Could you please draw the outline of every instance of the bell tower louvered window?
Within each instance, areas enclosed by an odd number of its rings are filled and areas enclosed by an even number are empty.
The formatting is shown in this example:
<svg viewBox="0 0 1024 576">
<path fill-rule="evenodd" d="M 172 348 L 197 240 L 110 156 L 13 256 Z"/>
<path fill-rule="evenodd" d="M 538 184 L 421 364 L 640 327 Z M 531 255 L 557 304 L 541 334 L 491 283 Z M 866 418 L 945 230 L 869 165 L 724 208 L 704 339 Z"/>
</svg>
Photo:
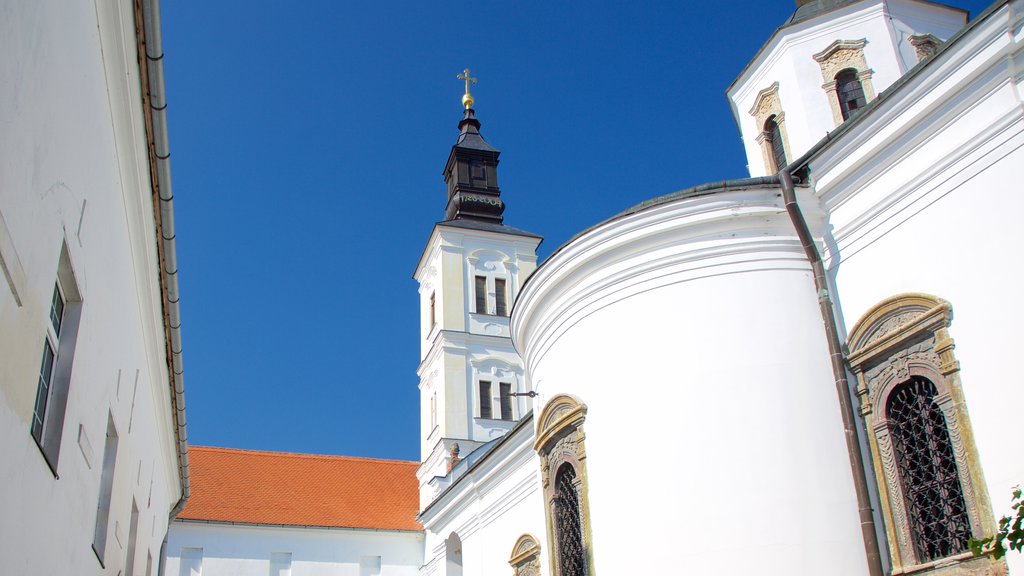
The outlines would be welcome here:
<svg viewBox="0 0 1024 576">
<path fill-rule="evenodd" d="M 558 549 L 557 553 L 560 576 L 584 576 L 586 563 L 583 545 L 582 528 L 580 518 L 579 496 L 575 482 L 576 475 L 572 466 L 568 463 L 562 465 L 558 470 L 555 481 L 554 506 L 555 529 L 557 536 Z"/>
<path fill-rule="evenodd" d="M 852 69 L 845 69 L 837 74 L 835 78 L 837 95 L 839 100 L 840 110 L 844 121 L 848 119 L 857 110 L 865 106 L 867 102 L 862 84 L 858 77 L 857 72 Z"/>
<path fill-rule="evenodd" d="M 901 482 L 907 507 L 913 541 L 918 557 L 929 561 L 954 555 L 967 549 L 970 527 L 954 454 L 945 418 L 935 399 L 938 393 L 934 383 L 923 377 L 916 376 L 895 389 L 890 396 L 887 409 L 888 421 Z"/>
<path fill-rule="evenodd" d="M 764 127 L 764 132 L 768 141 L 771 152 L 775 170 L 777 171 L 783 168 L 787 165 L 786 155 L 779 125 L 777 121 L 776 116 L 772 115 L 767 120 Z"/>
</svg>

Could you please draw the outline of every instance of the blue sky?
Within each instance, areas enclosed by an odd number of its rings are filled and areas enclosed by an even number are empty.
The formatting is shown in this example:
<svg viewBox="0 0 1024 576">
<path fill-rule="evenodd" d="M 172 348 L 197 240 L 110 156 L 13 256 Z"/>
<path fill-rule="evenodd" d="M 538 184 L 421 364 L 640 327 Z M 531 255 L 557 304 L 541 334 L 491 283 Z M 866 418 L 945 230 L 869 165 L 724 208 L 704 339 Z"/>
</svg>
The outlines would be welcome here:
<svg viewBox="0 0 1024 576">
<path fill-rule="evenodd" d="M 457 133 L 462 85 L 454 76 L 467 66 L 479 80 L 473 91 L 484 137 L 502 152 L 499 179 L 506 205 L 505 223 L 543 235 L 542 259 L 578 232 L 641 201 L 704 182 L 746 176 L 745 156 L 723 91 L 796 5 L 790 0 L 753 0 L 690 2 L 344 2 L 317 0 L 298 2 L 176 0 L 162 3 L 178 249 L 180 262 L 189 442 L 200 445 L 418 460 L 419 418 L 416 368 L 419 358 L 417 286 L 411 275 L 434 223 L 443 217 L 445 193 L 441 172 Z M 957 4 L 975 15 L 988 5 L 977 0 Z"/>
</svg>

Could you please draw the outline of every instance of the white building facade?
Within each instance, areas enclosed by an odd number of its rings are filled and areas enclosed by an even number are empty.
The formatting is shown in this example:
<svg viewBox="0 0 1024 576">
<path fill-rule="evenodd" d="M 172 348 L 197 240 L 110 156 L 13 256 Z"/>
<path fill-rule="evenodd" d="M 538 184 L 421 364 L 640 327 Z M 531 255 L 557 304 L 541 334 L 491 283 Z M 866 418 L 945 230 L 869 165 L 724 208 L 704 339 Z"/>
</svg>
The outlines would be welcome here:
<svg viewBox="0 0 1024 576">
<path fill-rule="evenodd" d="M 188 496 L 188 481 L 175 254 L 160 55 L 159 8 L 155 2 L 41 2 L 7 3 L 1 26 L 0 75 L 8 81 L 0 103 L 5 121 L 0 143 L 0 452 L 4 457 L 0 498 L 0 546 L 6 572 L 24 574 L 156 574 L 168 521 Z"/>
</svg>

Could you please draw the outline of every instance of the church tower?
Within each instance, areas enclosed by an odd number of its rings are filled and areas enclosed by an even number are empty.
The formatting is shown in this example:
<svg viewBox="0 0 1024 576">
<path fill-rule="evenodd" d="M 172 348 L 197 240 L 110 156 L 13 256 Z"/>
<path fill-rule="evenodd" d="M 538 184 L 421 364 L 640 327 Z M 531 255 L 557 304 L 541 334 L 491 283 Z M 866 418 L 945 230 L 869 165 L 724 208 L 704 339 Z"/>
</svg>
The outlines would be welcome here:
<svg viewBox="0 0 1024 576">
<path fill-rule="evenodd" d="M 930 57 L 967 23 L 967 12 L 935 2 L 916 0 L 797 0 L 795 12 L 771 37 L 728 89 L 727 94 L 747 155 L 750 176 L 770 175 L 801 156 L 828 133 L 834 132 L 907 72 Z"/>
<path fill-rule="evenodd" d="M 527 392 L 522 361 L 511 343 L 508 315 L 520 289 L 537 264 L 536 249 L 542 237 L 503 224 L 504 205 L 498 185 L 497 172 L 499 152 L 482 138 L 468 84 L 475 81 L 467 71 L 458 78 L 466 82 L 463 119 L 458 123 L 459 135 L 448 157 L 443 173 L 447 189 L 445 219 L 435 225 L 414 274 L 420 293 L 421 361 L 418 369 L 421 404 L 421 465 L 418 472 L 422 510 L 449 484 L 451 468 L 481 446 L 506 434 L 533 407 Z"/>
</svg>

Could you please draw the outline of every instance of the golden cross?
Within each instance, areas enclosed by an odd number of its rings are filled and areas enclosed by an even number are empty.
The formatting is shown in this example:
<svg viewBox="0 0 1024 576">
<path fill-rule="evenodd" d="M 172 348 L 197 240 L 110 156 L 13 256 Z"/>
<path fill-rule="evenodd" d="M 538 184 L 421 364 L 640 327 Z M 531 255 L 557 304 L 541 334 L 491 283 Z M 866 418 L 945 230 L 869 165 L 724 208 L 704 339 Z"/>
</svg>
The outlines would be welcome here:
<svg viewBox="0 0 1024 576">
<path fill-rule="evenodd" d="M 465 81 L 465 93 L 468 94 L 471 92 L 469 87 L 470 83 L 477 84 L 477 79 L 470 76 L 470 70 L 468 69 L 464 69 L 464 73 L 457 75 L 457 79 Z"/>
</svg>

